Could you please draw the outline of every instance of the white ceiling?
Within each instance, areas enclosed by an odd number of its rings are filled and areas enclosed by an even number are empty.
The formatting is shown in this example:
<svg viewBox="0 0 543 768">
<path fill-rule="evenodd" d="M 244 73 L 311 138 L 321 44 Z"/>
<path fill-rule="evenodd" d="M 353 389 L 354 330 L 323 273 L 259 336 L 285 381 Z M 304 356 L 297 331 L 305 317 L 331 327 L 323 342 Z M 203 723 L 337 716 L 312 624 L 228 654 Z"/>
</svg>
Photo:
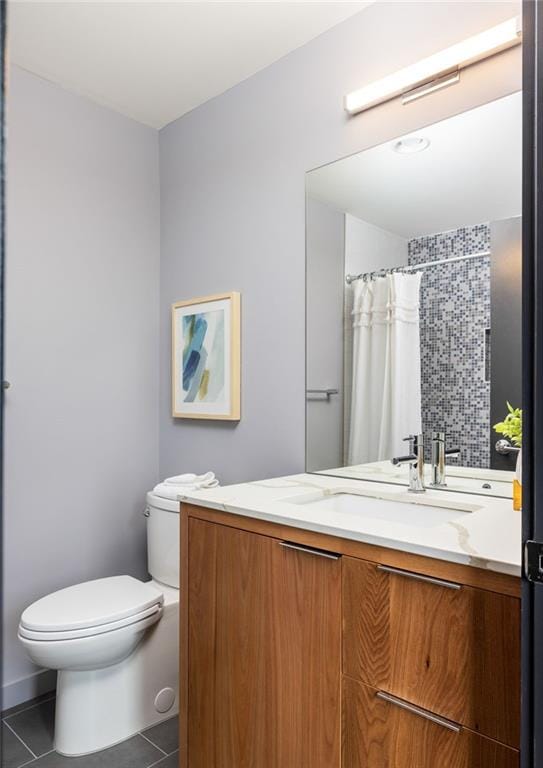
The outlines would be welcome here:
<svg viewBox="0 0 543 768">
<path fill-rule="evenodd" d="M 17 65 L 148 125 L 160 128 L 213 97 L 223 92 L 367 6 L 370 2 L 329 2 L 299 1 L 259 2 L 159 1 L 83 2 L 76 0 L 65 2 L 31 2 L 12 0 L 9 4 L 8 28 L 10 60 Z"/>
<path fill-rule="evenodd" d="M 417 154 L 401 155 L 391 149 L 395 140 L 307 173 L 307 190 L 309 195 L 340 211 L 344 211 L 381 228 L 407 238 L 436 233 L 484 222 L 521 215 L 521 176 L 522 120 L 521 95 L 517 93 L 428 127 L 409 135 L 425 137 L 431 140 L 429 148 Z"/>
</svg>

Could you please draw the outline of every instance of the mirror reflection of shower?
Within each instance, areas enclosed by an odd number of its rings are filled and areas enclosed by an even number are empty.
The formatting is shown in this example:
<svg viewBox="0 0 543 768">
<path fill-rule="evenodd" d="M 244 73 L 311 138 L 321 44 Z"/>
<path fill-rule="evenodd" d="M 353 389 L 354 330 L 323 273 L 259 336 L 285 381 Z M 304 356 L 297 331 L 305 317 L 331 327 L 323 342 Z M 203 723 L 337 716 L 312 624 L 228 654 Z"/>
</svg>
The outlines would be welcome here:
<svg viewBox="0 0 543 768">
<path fill-rule="evenodd" d="M 486 224 L 429 237 L 410 239 L 407 244 L 407 265 L 355 275 L 346 274 L 346 329 L 352 369 L 350 393 L 349 444 L 346 448 L 345 464 L 352 465 L 384 460 L 406 453 L 404 438 L 408 435 L 444 430 L 450 443 L 460 448 L 460 456 L 453 461 L 468 467 L 486 467 L 490 459 L 490 435 L 488 429 L 490 402 L 490 385 L 486 364 L 489 353 L 490 299 L 490 227 Z M 451 358 L 451 343 L 456 333 L 460 357 Z M 481 430 L 477 436 L 472 433 L 474 423 Z M 367 414 L 364 403 L 374 404 Z M 429 459 L 430 441 L 425 449 Z M 349 315 L 353 320 L 348 328 Z M 372 391 L 367 393 L 368 382 Z"/>
<path fill-rule="evenodd" d="M 513 470 L 513 459 L 495 453 L 492 425 L 500 420 L 507 399 L 520 403 L 521 94 L 514 94 L 411 134 L 307 173 L 307 470 L 344 474 L 346 467 L 370 477 L 389 470 L 391 458 L 408 452 L 407 435 L 422 433 L 425 437 L 425 460 L 430 462 L 431 436 L 435 430 L 446 434 L 447 447 L 460 449 L 458 456 L 446 459 L 452 471 Z"/>
</svg>

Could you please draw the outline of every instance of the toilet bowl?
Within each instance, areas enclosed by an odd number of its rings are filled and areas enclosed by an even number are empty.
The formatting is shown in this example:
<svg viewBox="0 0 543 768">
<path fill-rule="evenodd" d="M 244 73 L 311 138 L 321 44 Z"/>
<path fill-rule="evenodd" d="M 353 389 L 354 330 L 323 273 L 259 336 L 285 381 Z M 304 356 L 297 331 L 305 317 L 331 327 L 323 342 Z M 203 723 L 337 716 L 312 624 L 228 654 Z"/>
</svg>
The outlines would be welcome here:
<svg viewBox="0 0 543 768">
<path fill-rule="evenodd" d="M 22 614 L 19 626 L 19 638 L 31 660 L 38 666 L 58 670 L 54 746 L 58 753 L 71 756 L 86 754 L 104 749 L 178 712 L 179 536 L 178 502 L 147 494 L 148 569 L 153 578 L 145 583 L 127 575 L 109 577 L 74 585 L 45 596 L 27 608 Z"/>
</svg>

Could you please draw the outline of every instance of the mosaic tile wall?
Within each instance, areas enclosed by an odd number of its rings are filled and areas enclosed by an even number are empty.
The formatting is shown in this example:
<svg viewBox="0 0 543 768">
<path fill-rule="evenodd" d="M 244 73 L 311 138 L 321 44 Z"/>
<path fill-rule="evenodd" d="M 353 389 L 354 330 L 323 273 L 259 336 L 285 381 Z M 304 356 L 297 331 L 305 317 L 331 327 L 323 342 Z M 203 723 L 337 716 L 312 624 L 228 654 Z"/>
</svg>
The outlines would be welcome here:
<svg viewBox="0 0 543 768">
<path fill-rule="evenodd" d="M 471 467 L 488 467 L 490 463 L 490 382 L 488 378 L 489 350 L 486 341 L 490 324 L 490 256 L 429 267 L 424 270 L 421 285 L 421 342 L 423 430 L 427 441 L 427 461 L 429 458 L 431 431 L 446 431 L 448 448 L 459 447 L 461 452 L 460 459 L 448 459 L 448 463 Z M 409 265 L 452 258 L 490 249 L 490 225 L 482 224 L 445 233 L 413 239 L 408 243 Z"/>
</svg>

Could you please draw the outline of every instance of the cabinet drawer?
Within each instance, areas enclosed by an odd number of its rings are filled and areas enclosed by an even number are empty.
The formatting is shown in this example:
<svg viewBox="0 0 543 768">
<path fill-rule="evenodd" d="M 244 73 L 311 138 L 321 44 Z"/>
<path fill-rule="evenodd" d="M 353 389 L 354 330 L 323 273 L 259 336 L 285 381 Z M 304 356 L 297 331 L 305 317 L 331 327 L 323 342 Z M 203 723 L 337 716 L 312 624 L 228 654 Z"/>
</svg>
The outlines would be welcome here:
<svg viewBox="0 0 543 768">
<path fill-rule="evenodd" d="M 343 686 L 343 768 L 435 768 L 441 766 L 448 768 L 519 768 L 519 753 L 513 749 L 461 727 L 454 730 L 426 718 L 423 713 L 415 713 L 389 701 L 379 698 L 377 691 L 361 683 L 345 678 Z"/>
<path fill-rule="evenodd" d="M 519 746 L 520 686 L 520 600 L 504 595 L 395 570 L 364 561 L 345 557 L 343 561 L 343 671 L 346 675 L 405 700 L 513 747 Z"/>
</svg>

